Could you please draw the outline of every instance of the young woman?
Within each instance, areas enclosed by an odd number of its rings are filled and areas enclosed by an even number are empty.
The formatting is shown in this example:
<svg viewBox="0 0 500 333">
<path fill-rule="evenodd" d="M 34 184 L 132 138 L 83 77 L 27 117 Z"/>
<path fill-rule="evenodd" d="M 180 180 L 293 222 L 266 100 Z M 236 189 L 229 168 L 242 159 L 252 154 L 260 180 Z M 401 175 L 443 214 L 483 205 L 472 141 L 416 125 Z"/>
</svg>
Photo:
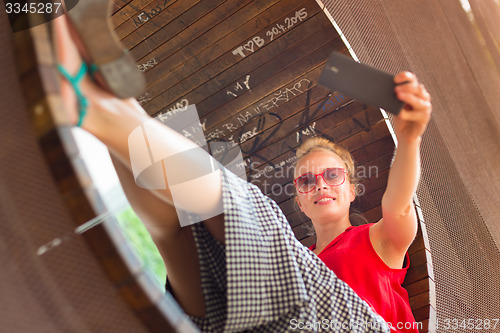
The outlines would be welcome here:
<svg viewBox="0 0 500 333">
<path fill-rule="evenodd" d="M 406 252 L 414 238 L 417 230 L 417 219 L 412 203 L 412 197 L 418 181 L 418 154 L 419 138 L 404 137 L 399 126 L 397 133 L 399 145 L 394 162 L 389 175 L 388 185 L 382 201 L 383 218 L 376 223 L 366 224 L 357 227 L 351 226 L 350 215 L 350 207 L 356 196 L 356 188 L 358 184 L 354 162 L 349 152 L 343 148 L 323 138 L 315 137 L 307 140 L 298 148 L 294 182 L 297 190 L 296 200 L 300 208 L 311 220 L 316 231 L 317 243 L 310 248 L 315 254 L 379 314 L 399 332 L 418 332 L 418 327 L 412 314 L 406 290 L 401 286 L 409 266 L 409 260 Z M 429 118 L 423 118 L 424 124 Z"/>
<path fill-rule="evenodd" d="M 198 148 L 195 144 L 173 130 L 158 122 L 150 123 L 151 119 L 134 99 L 119 99 L 102 88 L 114 86 L 105 81 L 114 79 L 101 73 L 102 66 L 84 46 L 77 48 L 71 34 L 76 35 L 78 44 L 93 48 L 100 46 L 84 39 L 94 37 L 70 32 L 66 16 L 54 19 L 54 35 L 59 72 L 66 79 L 61 80 L 61 93 L 70 126 L 77 124 L 95 136 L 108 147 L 124 190 L 133 208 L 150 233 L 165 262 L 170 288 L 182 308 L 204 332 L 229 332 L 249 330 L 253 332 L 287 332 L 305 328 L 318 331 L 389 332 L 383 320 L 342 281 L 312 252 L 297 241 L 279 207 L 254 186 L 243 181 L 223 168 L 175 187 L 183 193 L 175 199 L 175 206 L 193 214 L 213 217 L 186 227 L 180 226 L 168 181 L 165 189 L 149 190 L 137 186 L 133 175 L 128 143 L 132 132 L 148 123 L 147 136 L 149 144 L 160 147 L 164 156 L 176 156 L 180 165 L 199 166 L 202 170 L 201 159 L 185 152 Z M 412 81 L 401 88 L 400 98 L 412 107 L 402 112 L 401 125 L 409 128 L 413 115 L 422 113 L 422 107 L 427 101 L 413 75 L 403 74 L 396 79 Z M 81 53 L 88 62 L 97 62 L 97 70 L 90 75 L 85 74 L 87 69 L 95 66 L 82 64 Z M 107 32 L 107 22 L 94 21 L 94 25 L 101 25 L 100 31 Z M 225 208 L 223 214 L 215 215 L 221 205 Z M 320 238 L 317 246 L 323 246 L 327 238 Z M 310 203 L 301 200 L 301 204 L 306 210 Z M 86 26 L 81 22 L 74 22 L 73 27 Z M 411 208 L 400 213 L 408 215 Z M 399 203 L 391 199 L 391 206 Z"/>
</svg>

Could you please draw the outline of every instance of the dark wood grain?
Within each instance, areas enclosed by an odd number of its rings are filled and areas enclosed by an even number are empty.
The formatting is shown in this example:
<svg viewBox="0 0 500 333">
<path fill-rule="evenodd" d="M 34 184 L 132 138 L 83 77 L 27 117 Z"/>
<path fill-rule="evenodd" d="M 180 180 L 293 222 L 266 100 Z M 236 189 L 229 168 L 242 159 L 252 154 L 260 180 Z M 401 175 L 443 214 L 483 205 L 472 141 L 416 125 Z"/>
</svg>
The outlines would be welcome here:
<svg viewBox="0 0 500 333">
<path fill-rule="evenodd" d="M 206 80 L 210 79 L 219 74 L 224 72 L 227 68 L 239 61 L 241 57 L 233 55 L 234 47 L 234 43 L 243 43 L 249 38 L 257 32 L 251 30 L 252 35 L 243 39 L 240 35 L 242 29 L 239 29 L 230 34 L 213 46 L 217 48 L 213 51 L 208 48 L 190 60 L 188 64 L 179 69 L 181 71 L 180 76 L 169 76 L 169 80 L 175 83 L 173 87 L 163 91 L 161 95 L 155 97 L 151 94 L 153 99 L 143 105 L 147 112 L 154 115 L 166 107 L 169 109 L 171 104 L 182 98 L 188 100 L 190 104 L 196 104 L 201 118 L 213 110 L 215 106 L 210 105 L 210 100 L 205 99 L 212 94 L 205 92 L 205 88 L 208 92 L 213 92 L 210 87 L 205 85 Z M 226 78 L 221 81 L 211 81 L 217 84 L 216 88 L 221 89 L 241 78 L 242 73 L 235 77 L 231 78 Z M 248 30 L 247 25 L 255 29 L 255 22 L 249 22 L 241 28 Z M 273 18 L 275 14 L 269 14 L 269 17 L 263 18 L 266 20 Z M 256 51 L 255 54 L 266 48 L 267 44 L 265 46 Z M 201 86 L 197 93 L 190 90 L 192 90 Z M 236 98 L 240 102 L 246 98 Z M 233 109 L 232 103 L 227 103 Z M 210 67 L 205 66 L 210 62 Z M 242 72 L 247 73 L 250 71 L 246 70 Z M 290 72 L 289 76 L 295 75 Z M 324 58 L 318 61 L 323 62 Z M 296 8 L 292 8 L 293 13 Z M 253 48 L 258 48 L 254 44 Z M 228 94 L 224 92 L 224 97 Z M 285 15 L 290 13 L 286 12 Z"/>
<path fill-rule="evenodd" d="M 155 9 L 159 12 L 156 15 L 147 17 L 145 22 L 141 20 L 140 28 L 133 31 L 129 34 L 122 33 L 120 28 L 129 24 L 137 25 L 136 20 L 130 23 L 128 22 L 118 28 L 118 34 L 124 44 L 128 49 L 133 50 L 139 41 L 152 45 L 157 46 L 161 45 L 164 37 L 163 33 L 174 31 L 181 31 L 202 16 L 206 8 L 199 8 L 198 5 L 207 3 L 209 7 L 216 1 L 220 0 L 209 0 L 201 2 L 200 0 L 186 1 L 165 2 L 165 0 L 158 0 L 143 8 L 149 12 Z"/>
<path fill-rule="evenodd" d="M 250 38 L 262 28 L 260 24 L 264 23 L 287 8 L 287 5 L 283 8 L 275 4 L 276 0 L 270 1 L 259 0 L 250 3 L 240 9 L 231 16 L 228 17 L 221 13 L 223 20 L 194 40 L 195 43 L 191 43 L 181 50 L 181 63 L 185 62 L 189 59 L 190 63 L 194 63 L 199 59 L 198 65 L 208 64 L 213 59 L 230 50 L 238 44 L 243 42 Z M 146 40 L 132 49 L 131 52 L 139 61 L 146 55 L 156 57 L 159 61 L 169 60 L 167 65 L 172 67 L 178 64 L 172 59 L 168 59 L 166 55 L 169 49 L 169 42 L 177 43 L 174 41 L 179 35 L 182 39 L 182 34 L 178 35 L 179 31 L 167 28 L 163 29 L 159 35 L 154 37 L 158 39 L 155 44 L 150 44 L 150 39 Z M 151 54 L 151 51 L 157 48 L 157 51 Z M 193 55 L 197 55 L 197 58 L 191 59 Z"/>
<path fill-rule="evenodd" d="M 169 6 L 176 2 L 176 0 L 158 0 L 154 1 L 148 0 L 133 0 L 115 12 L 111 19 L 111 22 L 115 29 L 116 34 L 122 39 L 134 31 L 139 29 L 143 25 L 159 14 L 162 11 L 168 10 Z"/>
</svg>

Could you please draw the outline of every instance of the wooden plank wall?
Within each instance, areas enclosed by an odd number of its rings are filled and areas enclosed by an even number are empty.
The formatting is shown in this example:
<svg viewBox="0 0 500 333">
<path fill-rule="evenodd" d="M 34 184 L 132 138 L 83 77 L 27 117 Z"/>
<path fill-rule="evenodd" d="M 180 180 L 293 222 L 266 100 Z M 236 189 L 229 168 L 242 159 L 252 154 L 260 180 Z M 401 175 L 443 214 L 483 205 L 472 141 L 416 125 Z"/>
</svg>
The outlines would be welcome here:
<svg viewBox="0 0 500 333">
<path fill-rule="evenodd" d="M 340 94 L 319 87 L 316 83 L 323 65 L 332 51 L 347 52 L 346 47 L 331 23 L 315 1 L 294 0 L 280 1 L 272 0 L 238 1 L 206 0 L 200 1 L 160 0 L 155 1 L 135 0 L 131 1 L 115 1 L 113 20 L 118 35 L 136 58 L 148 81 L 147 90 L 138 100 L 150 115 L 159 116 L 176 109 L 195 103 L 207 141 L 227 141 L 239 144 L 244 154 L 248 179 L 259 187 L 279 204 L 288 218 L 298 239 L 308 246 L 314 242 L 312 229 L 307 217 L 296 210 L 293 204 L 292 166 L 296 147 L 310 135 L 320 134 L 342 144 L 352 151 L 359 165 L 366 168 L 365 195 L 360 198 L 358 205 L 370 221 L 377 221 L 381 215 L 379 204 L 384 188 L 394 145 L 380 112 Z"/>
<path fill-rule="evenodd" d="M 387 183 L 388 172 L 393 154 L 394 144 L 380 110 L 365 105 L 339 93 L 326 90 L 316 84 L 323 65 L 332 51 L 348 53 L 344 43 L 316 1 L 294 0 L 195 0 L 191 1 L 171 0 L 116 0 L 113 17 L 116 32 L 137 60 L 139 69 L 144 72 L 148 82 L 146 91 L 138 100 L 150 115 L 160 117 L 173 110 L 195 103 L 207 141 L 228 141 L 239 145 L 244 155 L 247 179 L 258 186 L 280 205 L 299 240 L 308 247 L 316 241 L 310 220 L 294 207 L 293 168 L 295 149 L 308 137 L 318 134 L 343 145 L 351 151 L 359 167 L 359 176 L 363 178 L 364 194 L 357 199 L 356 206 L 371 223 L 381 219 L 380 202 Z M 430 293 L 427 254 L 421 230 L 409 251 L 412 264 L 405 283 L 417 321 L 426 322 L 422 332 L 427 331 Z"/>
</svg>

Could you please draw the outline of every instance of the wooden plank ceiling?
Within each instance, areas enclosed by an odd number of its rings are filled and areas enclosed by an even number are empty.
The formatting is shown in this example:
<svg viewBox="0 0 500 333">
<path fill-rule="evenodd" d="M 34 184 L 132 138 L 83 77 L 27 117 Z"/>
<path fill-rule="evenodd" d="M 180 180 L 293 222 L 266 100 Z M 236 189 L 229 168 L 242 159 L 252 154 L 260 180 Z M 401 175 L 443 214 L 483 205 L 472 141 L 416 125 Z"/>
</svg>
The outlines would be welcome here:
<svg viewBox="0 0 500 333">
<path fill-rule="evenodd" d="M 138 100 L 150 115 L 157 116 L 195 103 L 207 141 L 229 141 L 239 144 L 244 155 L 248 180 L 255 184 L 279 204 L 286 215 L 298 239 L 306 245 L 314 243 L 314 232 L 308 218 L 294 207 L 292 176 L 295 151 L 302 141 L 313 135 L 322 135 L 348 148 L 362 168 L 360 176 L 364 179 L 365 195 L 359 197 L 356 204 L 371 223 L 381 218 L 380 200 L 387 181 L 387 175 L 394 148 L 394 143 L 379 110 L 355 101 L 339 93 L 326 90 L 316 84 L 324 63 L 332 51 L 348 53 L 344 43 L 328 18 L 316 1 L 292 0 L 194 0 L 190 1 L 174 0 L 115 0 L 112 20 L 118 35 L 137 60 L 139 69 L 144 72 L 148 83 L 146 91 Z"/>
</svg>

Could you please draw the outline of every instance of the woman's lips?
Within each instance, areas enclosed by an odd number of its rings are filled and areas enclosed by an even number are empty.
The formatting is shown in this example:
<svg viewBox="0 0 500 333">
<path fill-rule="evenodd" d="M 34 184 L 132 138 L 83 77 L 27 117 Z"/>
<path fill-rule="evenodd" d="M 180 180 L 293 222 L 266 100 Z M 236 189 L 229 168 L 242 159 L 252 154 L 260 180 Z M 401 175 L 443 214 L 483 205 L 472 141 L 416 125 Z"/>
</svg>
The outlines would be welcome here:
<svg viewBox="0 0 500 333">
<path fill-rule="evenodd" d="M 315 202 L 315 204 L 320 205 L 325 205 L 333 203 L 335 200 L 335 198 L 326 196 L 325 197 L 321 197 L 318 201 Z"/>
</svg>

